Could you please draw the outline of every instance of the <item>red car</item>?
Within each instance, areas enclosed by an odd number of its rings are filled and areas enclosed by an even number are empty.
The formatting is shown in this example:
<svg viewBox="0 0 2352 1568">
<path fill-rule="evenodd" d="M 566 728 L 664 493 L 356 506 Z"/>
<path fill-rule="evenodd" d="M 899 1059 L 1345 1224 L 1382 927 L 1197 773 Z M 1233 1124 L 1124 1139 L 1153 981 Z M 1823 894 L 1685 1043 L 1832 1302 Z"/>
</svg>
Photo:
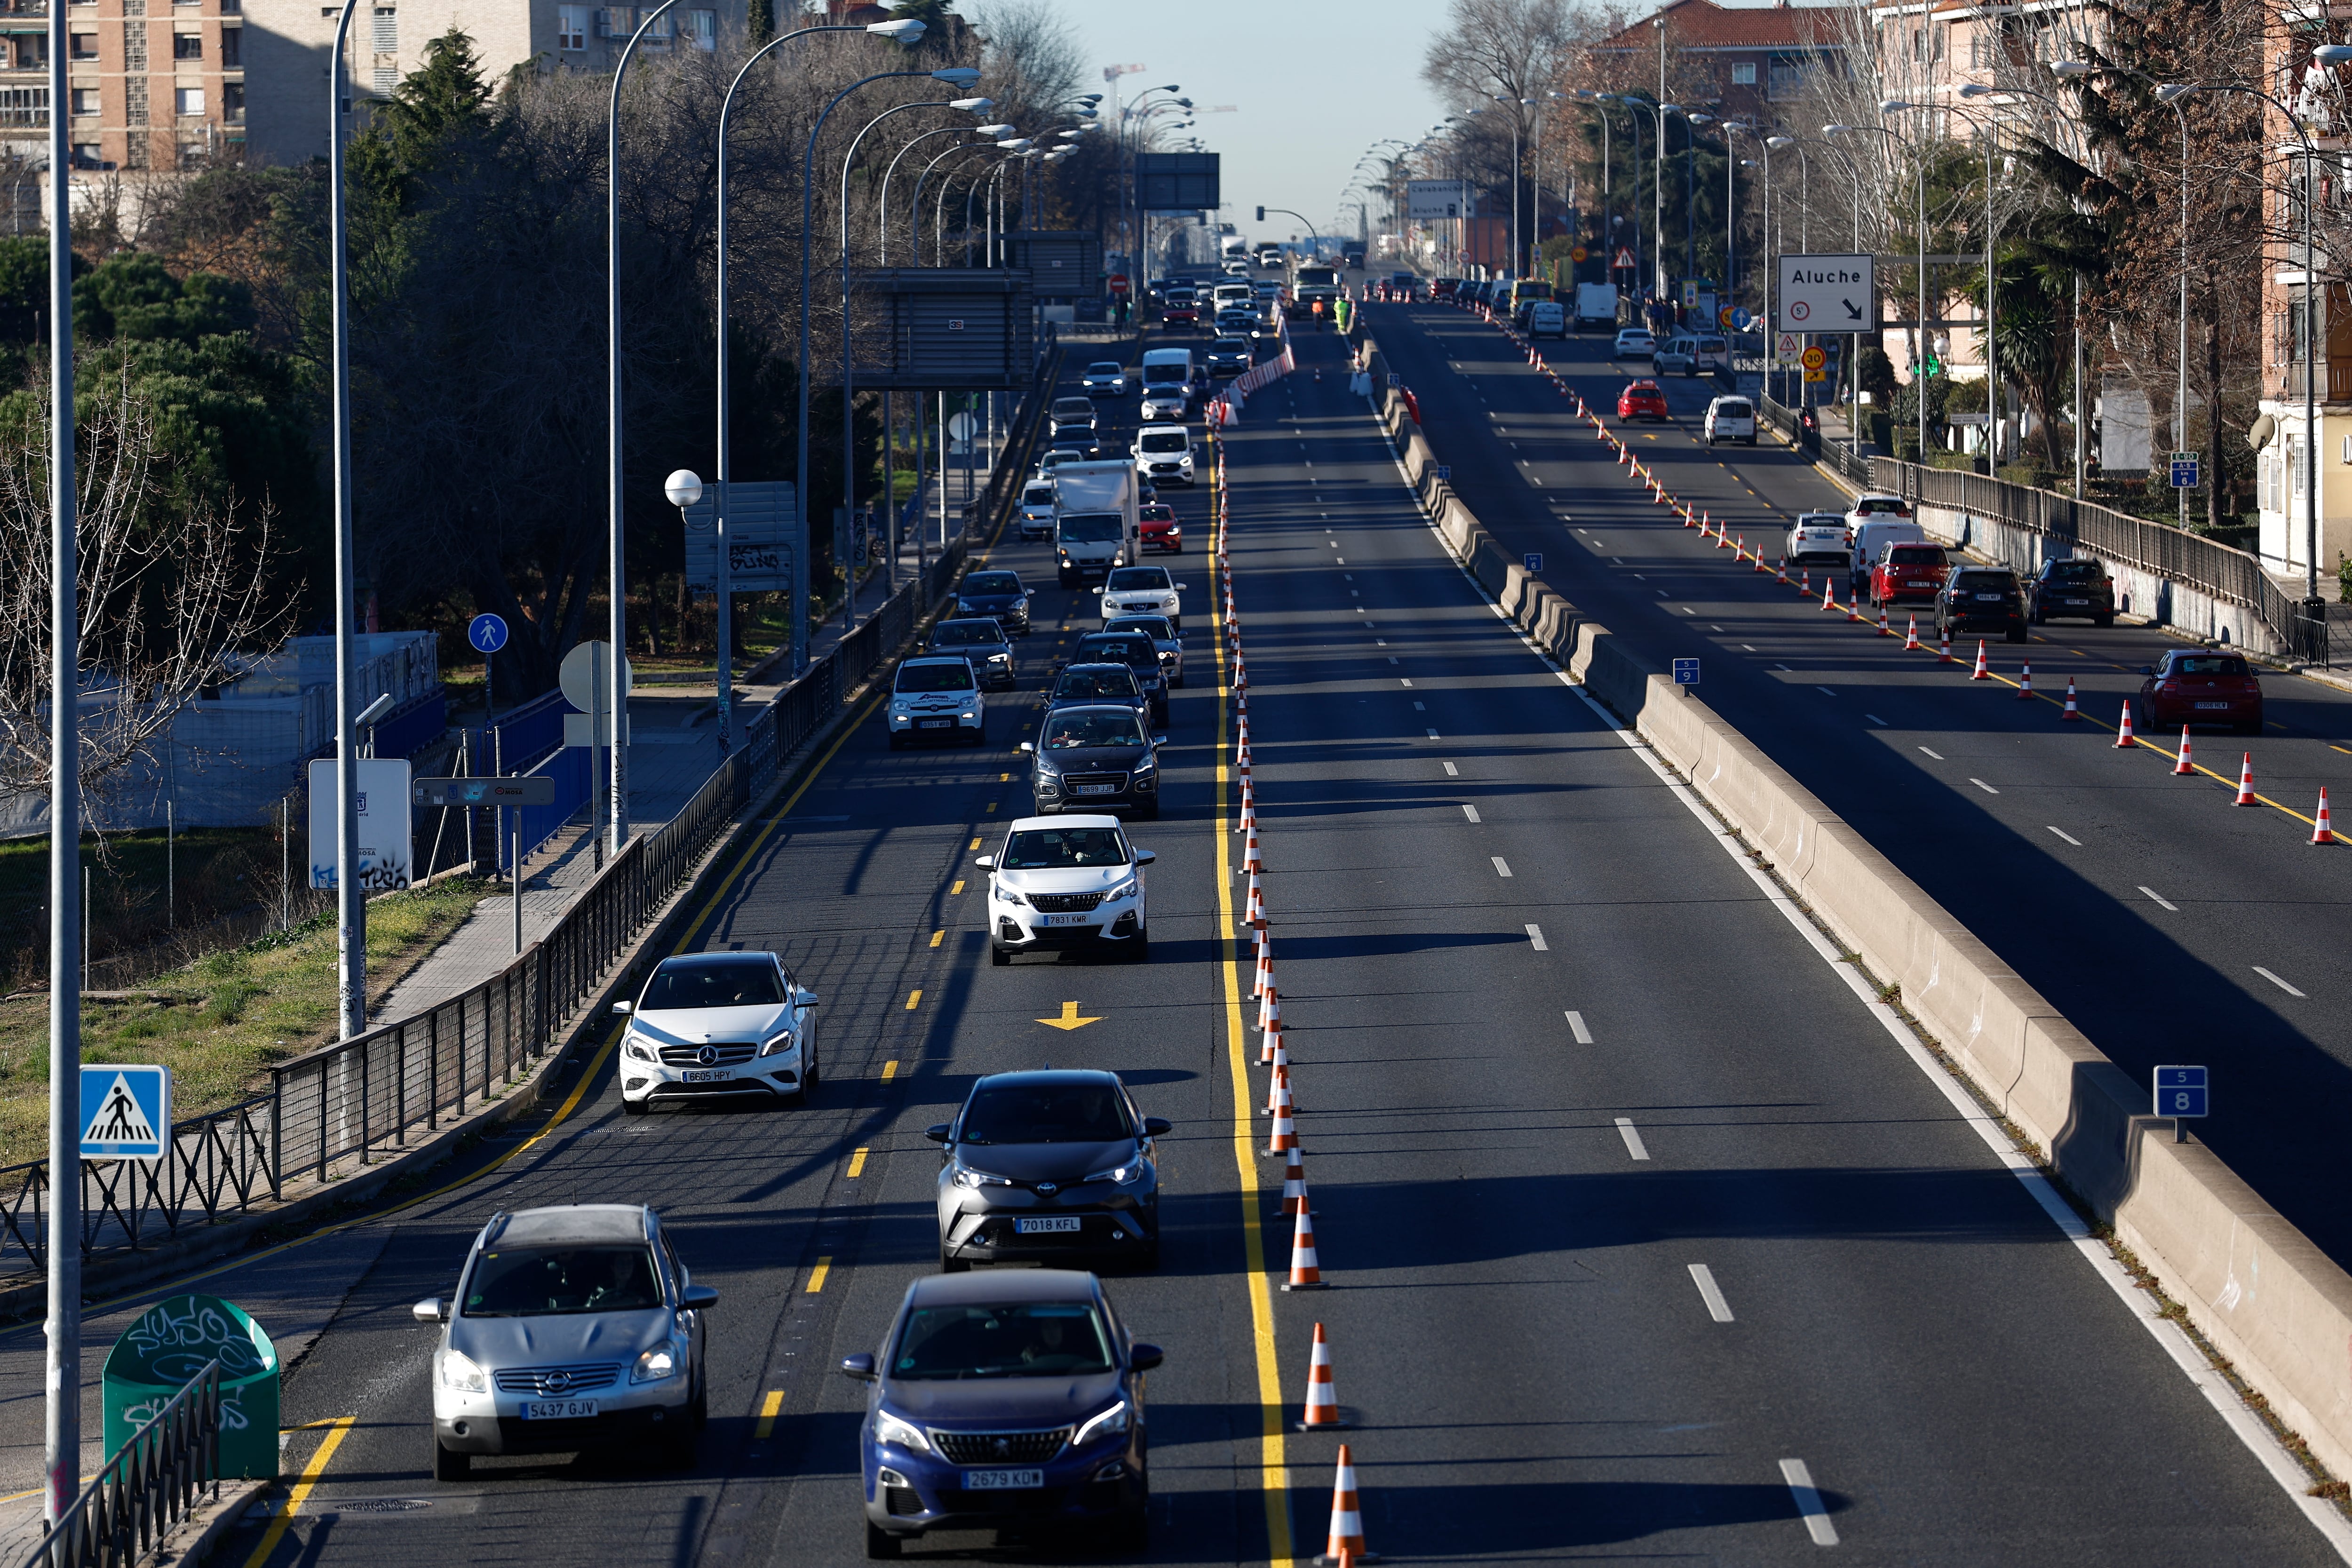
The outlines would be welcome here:
<svg viewBox="0 0 2352 1568">
<path fill-rule="evenodd" d="M 1929 543 L 1896 542 L 1885 547 L 1885 557 L 1872 568 L 1870 596 L 1874 603 L 1888 605 L 1912 600 L 1934 603 L 1950 566 L 1943 546 Z"/>
<path fill-rule="evenodd" d="M 1189 297 L 1180 297 L 1166 303 L 1162 310 L 1162 322 L 1167 325 L 1198 325 L 1199 310 L 1196 300 Z"/>
<path fill-rule="evenodd" d="M 1139 510 L 1140 548 L 1147 550 L 1155 549 L 1171 552 L 1182 552 L 1181 527 L 1171 506 L 1166 503 L 1152 503 L 1142 506 Z"/>
<path fill-rule="evenodd" d="M 2179 725 L 2229 724 L 2242 733 L 2258 733 L 2262 728 L 2263 700 L 2260 684 L 2242 655 L 2201 649 L 2170 649 L 2158 666 L 2143 668 L 2144 681 L 2137 701 L 2138 722 L 2152 731 Z"/>
<path fill-rule="evenodd" d="M 1621 419 L 1651 418 L 1663 421 L 1669 417 L 1668 406 L 1663 391 L 1654 380 L 1644 378 L 1633 381 L 1621 392 L 1616 412 Z"/>
</svg>

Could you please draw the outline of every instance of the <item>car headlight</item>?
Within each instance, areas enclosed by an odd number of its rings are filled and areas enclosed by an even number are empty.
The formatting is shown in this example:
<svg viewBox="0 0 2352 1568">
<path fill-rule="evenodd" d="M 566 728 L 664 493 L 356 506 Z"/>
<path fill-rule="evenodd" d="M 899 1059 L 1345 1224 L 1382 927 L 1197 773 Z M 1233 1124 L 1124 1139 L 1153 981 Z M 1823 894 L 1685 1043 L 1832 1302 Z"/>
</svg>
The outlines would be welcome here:
<svg viewBox="0 0 2352 1568">
<path fill-rule="evenodd" d="M 454 1349 L 445 1349 L 441 1356 L 439 1374 L 444 1386 L 459 1392 L 486 1393 L 488 1387 L 488 1379 L 482 1368 L 469 1358 Z"/>
<path fill-rule="evenodd" d="M 1123 1185 L 1130 1184 L 1139 1178 L 1142 1171 L 1142 1161 L 1139 1157 L 1113 1168 L 1090 1174 L 1084 1179 L 1089 1183 L 1106 1181 Z"/>
<path fill-rule="evenodd" d="M 633 1032 L 625 1037 L 625 1055 L 635 1059 L 650 1063 L 658 1062 L 658 1057 L 652 1042 L 646 1037 Z"/>
<path fill-rule="evenodd" d="M 969 615 L 974 613 L 972 605 L 967 600 L 960 599 L 957 602 L 957 609 L 960 614 Z"/>
<path fill-rule="evenodd" d="M 959 1163 L 954 1170 L 952 1179 L 955 1184 L 970 1189 L 978 1189 L 993 1186 L 1008 1187 L 1013 1184 L 1009 1179 Z"/>
<path fill-rule="evenodd" d="M 1138 890 L 1138 880 L 1131 876 L 1119 882 L 1107 895 L 1104 902 L 1117 902 L 1134 896 Z"/>
<path fill-rule="evenodd" d="M 676 1375 L 680 1369 L 680 1359 L 676 1345 L 666 1339 L 641 1352 L 631 1371 L 630 1381 L 635 1384 L 660 1381 Z"/>
<path fill-rule="evenodd" d="M 877 1410 L 874 1432 L 876 1442 L 923 1452 L 930 1452 L 932 1447 L 927 1436 L 917 1427 L 885 1410 Z"/>
<path fill-rule="evenodd" d="M 763 1057 L 791 1050 L 794 1047 L 795 1037 L 792 1030 L 788 1028 L 764 1041 L 759 1054 Z"/>
<path fill-rule="evenodd" d="M 999 884 L 994 890 L 998 898 L 1003 901 L 1011 905 L 1023 906 L 1027 902 L 1018 890 Z"/>
<path fill-rule="evenodd" d="M 1073 1440 L 1073 1447 L 1081 1447 L 1097 1438 L 1118 1436 L 1122 1436 L 1129 1431 L 1132 1417 L 1129 1404 L 1123 1400 L 1097 1415 L 1080 1426 Z"/>
</svg>

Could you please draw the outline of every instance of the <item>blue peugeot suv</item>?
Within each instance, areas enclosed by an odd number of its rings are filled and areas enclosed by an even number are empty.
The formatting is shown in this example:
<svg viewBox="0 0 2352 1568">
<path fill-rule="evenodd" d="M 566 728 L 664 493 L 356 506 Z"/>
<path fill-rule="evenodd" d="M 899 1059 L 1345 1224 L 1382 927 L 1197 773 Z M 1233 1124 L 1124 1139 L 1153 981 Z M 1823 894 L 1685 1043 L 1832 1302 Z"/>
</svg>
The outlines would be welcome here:
<svg viewBox="0 0 2352 1568">
<path fill-rule="evenodd" d="M 939 1529 L 993 1529 L 1044 1533 L 1082 1529 L 1107 1531 L 1123 1547 L 1140 1551 L 1148 1542 L 1149 1486 L 1144 1412 L 1145 1374 L 1163 1360 L 1160 1347 L 1132 1342 L 1095 1275 L 1078 1270 L 1043 1269 L 928 1277 L 909 1287 L 879 1357 L 857 1353 L 843 1360 L 843 1373 L 869 1385 L 861 1455 L 868 1558 L 897 1558 L 905 1542 Z"/>
</svg>

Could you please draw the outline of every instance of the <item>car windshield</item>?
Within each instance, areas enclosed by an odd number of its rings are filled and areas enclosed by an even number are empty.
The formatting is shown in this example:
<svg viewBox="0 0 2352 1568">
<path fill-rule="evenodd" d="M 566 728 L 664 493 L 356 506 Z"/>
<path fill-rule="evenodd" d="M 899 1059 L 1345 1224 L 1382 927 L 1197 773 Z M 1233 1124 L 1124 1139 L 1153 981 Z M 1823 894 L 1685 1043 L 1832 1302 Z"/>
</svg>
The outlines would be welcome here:
<svg viewBox="0 0 2352 1568">
<path fill-rule="evenodd" d="M 1105 1373 L 1114 1366 L 1106 1335 L 1095 1310 L 1087 1303 L 1040 1301 L 992 1306 L 960 1304 L 911 1310 L 888 1363 L 891 1379 L 922 1381 L 1004 1377 L 1063 1377 Z"/>
<path fill-rule="evenodd" d="M 1052 414 L 1055 418 L 1071 420 L 1090 419 L 1094 416 L 1093 405 L 1084 398 L 1065 398 L 1055 400 L 1052 406 Z"/>
<path fill-rule="evenodd" d="M 1160 363 L 1143 366 L 1143 379 L 1148 384 L 1180 384 L 1187 377 L 1187 367 L 1181 364 Z"/>
<path fill-rule="evenodd" d="M 1059 522 L 1059 536 L 1064 542 L 1097 543 L 1116 542 L 1121 539 L 1124 528 L 1122 517 L 1115 513 L 1087 513 L 1062 517 Z"/>
<path fill-rule="evenodd" d="M 1752 409 L 1748 404 L 1736 402 L 1727 402 L 1717 405 L 1717 417 L 1744 418 L 1752 417 Z"/>
<path fill-rule="evenodd" d="M 1956 585 L 1960 590 L 1978 593 L 2004 592 L 2011 590 L 2014 584 L 2006 574 L 1967 573 L 1960 574 Z"/>
<path fill-rule="evenodd" d="M 952 621 L 940 624 L 933 638 L 936 647 L 959 647 L 986 644 L 1003 644 L 1006 639 L 1002 627 L 992 621 Z"/>
<path fill-rule="evenodd" d="M 2170 673 L 2176 676 L 2196 676 L 2246 677 L 2249 671 L 2242 660 L 2235 658 L 2215 656 L 2197 657 L 2175 658 L 2170 668 Z"/>
<path fill-rule="evenodd" d="M 1097 362 L 1088 365 L 1086 374 L 1094 376 L 1115 377 L 1122 374 L 1122 366 L 1117 362 Z"/>
<path fill-rule="evenodd" d="M 1217 339 L 1212 347 L 1216 351 L 1230 353 L 1246 353 L 1248 348 L 1247 342 L 1244 340 L 1234 338 Z"/>
<path fill-rule="evenodd" d="M 466 1317 L 517 1317 L 652 1310 L 664 1306 L 663 1293 L 650 1250 L 642 1245 L 523 1247 L 479 1253 L 467 1280 L 461 1312 Z"/>
<path fill-rule="evenodd" d="M 1106 631 L 1117 633 L 1136 633 L 1149 637 L 1158 641 L 1172 641 L 1177 639 L 1172 627 L 1165 616 L 1146 617 L 1123 617 L 1114 620 L 1106 626 Z"/>
<path fill-rule="evenodd" d="M 1063 711 L 1049 715 L 1045 727 L 1042 751 L 1052 752 L 1083 749 L 1135 748 L 1147 744 L 1138 718 L 1126 713 Z M 1106 690 L 1089 695 L 1103 697 L 1134 695 L 1131 689 L 1124 694 Z"/>
<path fill-rule="evenodd" d="M 1156 668 L 1157 653 L 1147 638 L 1097 635 L 1080 640 L 1076 657 L 1080 660 L 1096 661 L 1121 661 L 1132 666 Z"/>
<path fill-rule="evenodd" d="M 1132 704 L 1139 695 L 1131 670 L 1123 664 L 1114 666 L 1081 668 L 1066 670 L 1054 689 L 1053 697 L 1058 700 L 1108 699 Z"/>
<path fill-rule="evenodd" d="M 1945 562 L 1944 551 L 1938 546 L 1896 546 L 1890 552 L 1890 563 L 1895 565 L 1916 566 L 1942 565 Z"/>
<path fill-rule="evenodd" d="M 1190 447 L 1187 434 L 1169 432 L 1144 435 L 1139 437 L 1139 449 L 1147 453 L 1181 453 Z"/>
<path fill-rule="evenodd" d="M 1853 511 L 1858 515 L 1908 515 L 1907 504 L 1896 498 L 1864 498 L 1856 504 Z"/>
<path fill-rule="evenodd" d="M 2049 563 L 2046 574 L 2053 580 L 2095 582 L 2105 578 L 2104 568 L 2095 561 L 2087 560 L 2080 561 L 2071 560 Z"/>
<path fill-rule="evenodd" d="M 734 962 L 686 963 L 661 967 L 650 980 L 637 1008 L 641 1013 L 772 1005 L 783 1002 L 782 983 L 773 963 L 761 957 Z"/>
<path fill-rule="evenodd" d="M 1051 507 L 1055 501 L 1055 490 L 1049 485 L 1032 486 L 1024 491 L 1023 505 L 1030 507 Z"/>
<path fill-rule="evenodd" d="M 1118 829 L 1109 826 L 1057 826 L 1046 828 L 1017 830 L 1010 833 L 997 866 L 1003 870 L 1074 868 L 1126 864 L 1129 858 L 1126 844 Z"/>
<path fill-rule="evenodd" d="M 965 595 L 1012 595 L 1020 593 L 1021 587 L 1017 574 L 1007 572 L 982 572 L 971 574 L 965 578 L 961 591 Z M 1051 500 L 1052 494 L 1050 489 L 1045 492 L 1046 499 Z"/>
<path fill-rule="evenodd" d="M 1149 523 L 1171 523 L 1177 521 L 1171 505 L 1165 503 L 1149 503 L 1139 509 L 1139 521 Z"/>
<path fill-rule="evenodd" d="M 1122 1094 L 1114 1083 L 1104 1080 L 1030 1079 L 982 1085 L 974 1089 L 961 1119 L 958 1142 L 992 1143 L 1102 1142 L 1133 1136 Z"/>
<path fill-rule="evenodd" d="M 942 661 L 901 666 L 894 689 L 900 694 L 968 691 L 973 689 L 973 678 L 969 666 L 960 660 L 952 663 Z"/>
<path fill-rule="evenodd" d="M 1110 574 L 1108 588 L 1109 592 L 1130 592 L 1170 588 L 1170 580 L 1164 568 L 1156 567 L 1118 569 Z"/>
</svg>

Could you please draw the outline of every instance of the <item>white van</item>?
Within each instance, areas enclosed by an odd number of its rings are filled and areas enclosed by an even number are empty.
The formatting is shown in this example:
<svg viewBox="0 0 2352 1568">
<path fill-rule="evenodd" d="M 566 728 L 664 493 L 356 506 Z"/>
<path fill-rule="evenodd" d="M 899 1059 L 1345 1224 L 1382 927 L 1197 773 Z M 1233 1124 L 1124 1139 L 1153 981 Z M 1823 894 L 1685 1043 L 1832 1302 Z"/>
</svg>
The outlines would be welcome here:
<svg viewBox="0 0 2352 1568">
<path fill-rule="evenodd" d="M 1024 540 L 1052 538 L 1058 511 L 1055 488 L 1049 478 L 1042 481 L 1034 480 L 1024 486 L 1021 500 L 1019 537 Z"/>
<path fill-rule="evenodd" d="M 1704 437 L 1706 445 L 1711 447 L 1720 440 L 1737 440 L 1751 446 L 1758 444 L 1758 431 L 1754 404 L 1745 395 L 1722 395 L 1712 400 L 1705 416 Z"/>
<path fill-rule="evenodd" d="M 1895 543 L 1920 543 L 1932 542 L 1916 519 L 1880 514 L 1867 516 L 1858 521 L 1850 514 L 1848 520 L 1852 542 L 1852 579 L 1856 584 L 1865 583 L 1887 546 Z"/>
<path fill-rule="evenodd" d="M 1191 348 L 1162 348 L 1145 351 L 1139 366 L 1143 400 L 1140 415 L 1142 423 L 1181 421 L 1189 416 L 1193 396 L 1200 385 L 1200 371 Z"/>
<path fill-rule="evenodd" d="M 1567 313 L 1564 307 L 1556 300 L 1539 300 L 1529 304 L 1527 316 L 1527 331 L 1529 338 L 1551 337 L 1564 340 L 1568 335 Z"/>
</svg>

